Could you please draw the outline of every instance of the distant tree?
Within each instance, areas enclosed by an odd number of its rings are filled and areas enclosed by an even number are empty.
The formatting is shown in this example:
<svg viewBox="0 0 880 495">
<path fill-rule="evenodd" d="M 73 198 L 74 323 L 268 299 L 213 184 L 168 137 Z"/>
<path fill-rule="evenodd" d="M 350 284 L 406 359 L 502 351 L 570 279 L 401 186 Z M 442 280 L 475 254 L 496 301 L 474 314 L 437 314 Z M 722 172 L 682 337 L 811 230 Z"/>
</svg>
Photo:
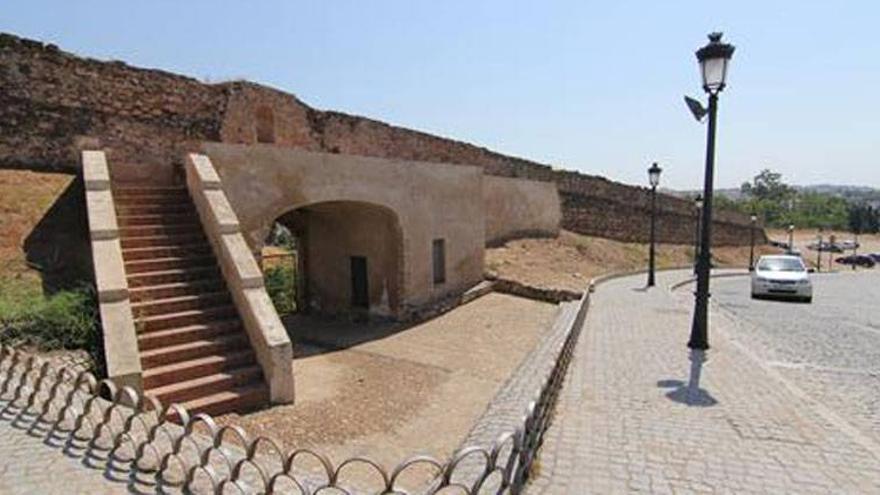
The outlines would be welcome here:
<svg viewBox="0 0 880 495">
<path fill-rule="evenodd" d="M 849 208 L 848 215 L 848 226 L 851 231 L 857 233 L 878 233 L 880 230 L 880 211 L 867 204 L 860 204 L 858 205 L 853 205 Z"/>
<path fill-rule="evenodd" d="M 769 169 L 764 169 L 755 176 L 752 181 L 743 183 L 740 189 L 743 194 L 749 198 L 757 200 L 767 200 L 777 202 L 785 201 L 791 198 L 795 192 L 793 188 L 786 184 L 782 180 L 782 174 L 773 171 Z"/>
<path fill-rule="evenodd" d="M 743 211 L 743 203 L 737 201 L 724 194 L 718 194 L 713 197 L 714 207 L 722 210 L 739 211 Z"/>
</svg>

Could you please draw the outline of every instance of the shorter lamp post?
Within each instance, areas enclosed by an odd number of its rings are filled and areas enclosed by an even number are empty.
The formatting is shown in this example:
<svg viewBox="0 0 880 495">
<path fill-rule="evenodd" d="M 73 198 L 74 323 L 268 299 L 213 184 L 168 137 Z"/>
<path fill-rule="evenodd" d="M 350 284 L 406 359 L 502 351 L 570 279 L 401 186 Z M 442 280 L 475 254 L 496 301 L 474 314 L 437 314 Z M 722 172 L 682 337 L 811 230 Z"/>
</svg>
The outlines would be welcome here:
<svg viewBox="0 0 880 495">
<path fill-rule="evenodd" d="M 817 235 L 817 271 L 821 273 L 821 256 L 823 241 L 822 231 L 820 227 L 819 233 Z"/>
<path fill-rule="evenodd" d="M 660 176 L 662 170 L 655 161 L 648 170 L 649 180 L 651 188 L 651 206 L 650 229 L 649 264 L 647 287 L 653 287 L 655 284 L 655 237 L 656 203 L 656 189 L 659 184 Z"/>
<path fill-rule="evenodd" d="M 696 219 L 694 249 L 694 273 L 696 276 L 698 267 L 700 244 L 700 231 L 701 215 L 703 204 L 702 196 L 698 194 L 694 200 Z"/>
<path fill-rule="evenodd" d="M 749 272 L 754 271 L 754 258 L 755 236 L 755 228 L 757 220 L 757 215 L 753 214 L 750 217 L 750 242 L 749 265 Z"/>
<path fill-rule="evenodd" d="M 834 252 L 834 247 L 836 244 L 836 237 L 834 233 L 829 234 L 828 249 L 828 261 L 827 265 L 828 267 L 827 272 L 834 272 L 833 258 Z"/>
<path fill-rule="evenodd" d="M 791 255 L 794 249 L 793 243 L 793 239 L 794 225 L 790 224 L 787 229 L 788 231 L 789 237 L 787 253 Z"/>
</svg>

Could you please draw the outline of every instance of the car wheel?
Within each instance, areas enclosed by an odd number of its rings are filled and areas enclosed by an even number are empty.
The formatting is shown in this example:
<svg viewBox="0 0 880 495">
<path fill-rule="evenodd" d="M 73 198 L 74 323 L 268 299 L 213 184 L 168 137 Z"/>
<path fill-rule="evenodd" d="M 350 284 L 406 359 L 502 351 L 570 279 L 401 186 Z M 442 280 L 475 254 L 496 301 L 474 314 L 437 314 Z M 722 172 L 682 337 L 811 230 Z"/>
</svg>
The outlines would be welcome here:
<svg viewBox="0 0 880 495">
<path fill-rule="evenodd" d="M 803 299 L 804 302 L 808 304 L 812 303 L 813 298 L 811 297 L 813 296 L 808 296 Z"/>
</svg>

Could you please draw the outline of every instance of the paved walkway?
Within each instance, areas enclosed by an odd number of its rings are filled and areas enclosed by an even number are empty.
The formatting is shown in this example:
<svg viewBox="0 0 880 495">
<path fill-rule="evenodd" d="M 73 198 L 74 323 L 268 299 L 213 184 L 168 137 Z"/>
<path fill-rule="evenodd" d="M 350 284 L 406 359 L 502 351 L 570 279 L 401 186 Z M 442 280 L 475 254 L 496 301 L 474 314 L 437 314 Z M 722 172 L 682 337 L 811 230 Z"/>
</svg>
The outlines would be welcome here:
<svg viewBox="0 0 880 495">
<path fill-rule="evenodd" d="M 642 291 L 643 276 L 613 280 L 598 287 L 558 407 L 556 419 L 547 434 L 528 493 L 565 494 L 640 492 L 663 493 L 880 493 L 880 447 L 828 410 L 814 403 L 771 369 L 762 365 L 747 348 L 726 338 L 737 326 L 716 309 L 711 314 L 709 361 L 703 366 L 700 394 L 688 394 L 685 387 L 690 369 L 686 344 L 690 327 L 692 298 L 668 292 L 667 286 L 688 276 L 686 272 L 659 273 L 657 288 Z"/>
<path fill-rule="evenodd" d="M 119 472 L 110 467 L 104 459 L 89 457 L 89 450 L 50 435 L 46 426 L 34 424 L 31 417 L 8 414 L 5 402 L 0 402 L 0 475 L 0 494 L 97 494 L 130 493 L 130 488 L 137 492 L 138 483 L 130 481 L 128 472 Z"/>
</svg>

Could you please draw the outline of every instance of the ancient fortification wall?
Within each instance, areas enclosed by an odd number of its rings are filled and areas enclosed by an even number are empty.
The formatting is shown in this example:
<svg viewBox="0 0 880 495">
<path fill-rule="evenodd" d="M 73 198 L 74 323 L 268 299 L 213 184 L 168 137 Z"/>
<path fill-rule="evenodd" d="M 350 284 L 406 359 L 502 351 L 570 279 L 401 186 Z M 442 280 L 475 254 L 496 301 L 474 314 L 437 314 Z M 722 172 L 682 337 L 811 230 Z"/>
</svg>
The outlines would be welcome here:
<svg viewBox="0 0 880 495">
<path fill-rule="evenodd" d="M 584 174 L 554 170 L 548 166 L 501 154 L 472 145 L 355 116 L 312 109 L 292 95 L 248 82 L 204 84 L 197 80 L 160 71 L 135 68 L 120 62 L 101 62 L 64 53 L 56 47 L 0 33 L 0 143 L 0 167 L 23 167 L 41 169 L 75 169 L 79 149 L 100 147 L 106 150 L 116 179 L 175 181 L 175 166 L 181 164 L 185 151 L 197 149 L 200 141 L 217 141 L 247 144 L 265 142 L 317 151 L 421 161 L 455 163 L 481 166 L 487 174 L 556 182 L 563 207 L 563 229 L 628 241 L 645 241 L 649 232 L 645 223 L 648 200 L 647 190 Z M 693 212 L 690 202 L 667 195 L 660 195 L 658 230 L 661 241 L 689 243 L 693 236 Z M 748 243 L 748 219 L 742 215 L 723 212 L 716 216 L 715 243 L 737 244 Z"/>
</svg>

